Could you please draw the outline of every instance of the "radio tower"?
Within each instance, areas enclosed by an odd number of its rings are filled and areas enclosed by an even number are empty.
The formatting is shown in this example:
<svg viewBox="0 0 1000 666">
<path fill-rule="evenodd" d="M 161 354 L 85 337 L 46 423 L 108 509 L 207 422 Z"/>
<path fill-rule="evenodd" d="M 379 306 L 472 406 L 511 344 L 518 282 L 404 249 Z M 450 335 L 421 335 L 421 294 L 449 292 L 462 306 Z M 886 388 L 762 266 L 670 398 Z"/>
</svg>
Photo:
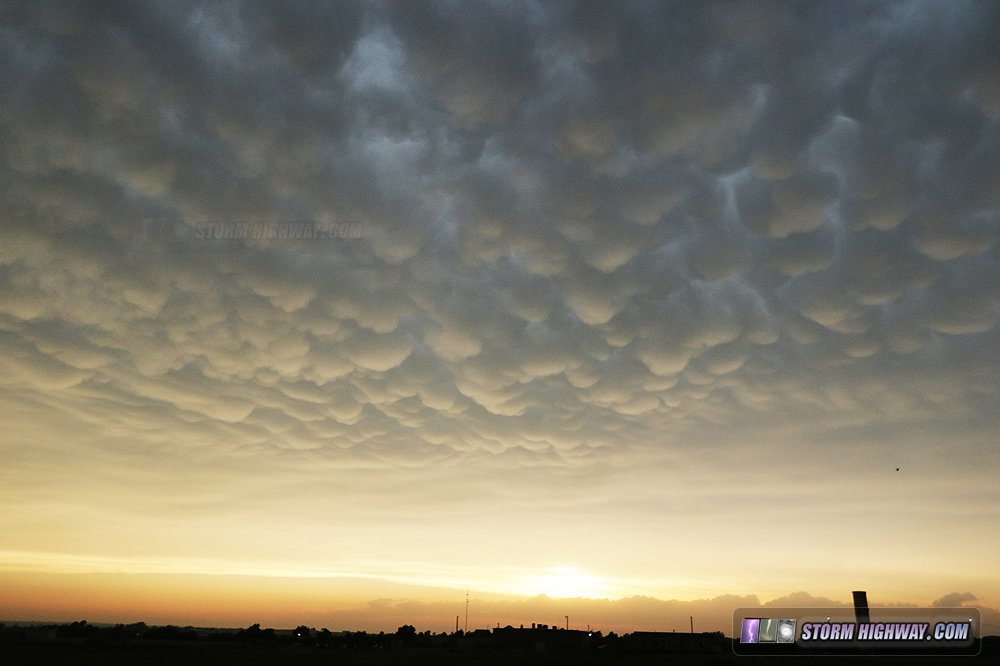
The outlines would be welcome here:
<svg viewBox="0 0 1000 666">
<path fill-rule="evenodd" d="M 469 597 L 469 592 L 467 591 L 466 597 L 465 620 L 465 626 L 464 633 L 467 634 L 468 632 L 468 619 Z"/>
</svg>

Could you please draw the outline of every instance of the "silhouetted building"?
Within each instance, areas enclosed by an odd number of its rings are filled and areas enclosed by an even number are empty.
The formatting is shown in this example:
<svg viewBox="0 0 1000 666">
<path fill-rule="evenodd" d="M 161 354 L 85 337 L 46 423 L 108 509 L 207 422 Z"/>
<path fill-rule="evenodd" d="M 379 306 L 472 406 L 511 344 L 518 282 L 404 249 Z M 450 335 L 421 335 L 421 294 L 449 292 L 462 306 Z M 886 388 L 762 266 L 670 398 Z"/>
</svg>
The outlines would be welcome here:
<svg viewBox="0 0 1000 666">
<path fill-rule="evenodd" d="M 461 649 L 479 649 L 492 648 L 494 645 L 493 637 L 489 629 L 475 629 L 461 636 L 458 641 L 457 647 Z"/>
<path fill-rule="evenodd" d="M 866 591 L 852 591 L 856 620 L 856 622 L 860 624 L 870 623 L 870 613 L 867 598 Z"/>
<path fill-rule="evenodd" d="M 713 653 L 730 651 L 730 643 L 721 632 L 686 633 L 676 632 L 634 632 L 623 637 L 623 644 L 628 651 L 639 652 L 698 653 Z"/>
<path fill-rule="evenodd" d="M 559 629 L 554 627 L 550 628 L 546 625 L 534 625 L 530 628 L 515 628 L 511 626 L 494 629 L 493 633 L 495 646 L 499 649 L 527 652 L 572 652 L 583 651 L 588 648 L 588 632 L 576 630 Z"/>
</svg>

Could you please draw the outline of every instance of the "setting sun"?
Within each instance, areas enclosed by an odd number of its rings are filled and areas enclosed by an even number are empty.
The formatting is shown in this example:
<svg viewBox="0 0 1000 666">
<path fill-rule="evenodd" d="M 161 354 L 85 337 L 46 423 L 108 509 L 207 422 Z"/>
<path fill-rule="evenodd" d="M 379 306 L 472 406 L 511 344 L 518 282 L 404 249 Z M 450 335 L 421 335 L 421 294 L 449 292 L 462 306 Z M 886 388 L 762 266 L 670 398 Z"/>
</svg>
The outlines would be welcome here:
<svg viewBox="0 0 1000 666">
<path fill-rule="evenodd" d="M 557 598 L 598 598 L 607 596 L 607 583 L 599 578 L 571 567 L 560 566 L 547 569 L 544 573 L 527 577 L 520 585 L 519 593 L 534 595 L 542 594 Z"/>
</svg>

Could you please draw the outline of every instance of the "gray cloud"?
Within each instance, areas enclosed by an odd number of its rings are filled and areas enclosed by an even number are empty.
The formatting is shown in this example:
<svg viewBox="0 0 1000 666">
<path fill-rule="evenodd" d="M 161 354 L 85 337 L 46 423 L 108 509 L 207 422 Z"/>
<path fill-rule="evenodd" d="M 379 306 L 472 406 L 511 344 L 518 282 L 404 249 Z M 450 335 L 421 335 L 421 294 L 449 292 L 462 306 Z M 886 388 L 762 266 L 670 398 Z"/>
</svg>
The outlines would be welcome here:
<svg viewBox="0 0 1000 666">
<path fill-rule="evenodd" d="M 413 502 L 552 506 L 596 492 L 620 496 L 662 449 L 702 470 L 701 451 L 713 441 L 723 456 L 771 439 L 782 452 L 862 445 L 875 456 L 933 457 L 938 446 L 955 447 L 946 474 L 978 479 L 996 458 L 980 441 L 996 431 L 1000 286 L 1000 128 L 997 110 L 997 8 L 990 3 L 775 4 L 605 4 L 304 3 L 269 8 L 238 3 L 77 7 L 61 3 L 6 8 L 0 36 L 0 78 L 8 82 L 1 106 L 0 391 L 21 401 L 11 418 L 48 420 L 63 438 L 45 446 L 70 459 L 85 455 L 70 435 L 77 425 L 97 461 L 121 455 L 177 473 L 204 464 L 234 465 L 230 488 L 253 488 L 272 469 L 332 478 L 325 490 L 287 490 L 295 501 L 324 503 L 354 469 L 385 473 L 370 493 L 344 482 L 374 509 Z M 297 220 L 361 225 L 363 238 L 314 241 L 135 240 L 145 219 L 190 230 L 203 223 Z M 909 436 L 934 422 L 959 429 L 945 444 Z M 449 489 L 433 489 L 404 470 L 421 470 Z M 123 497 L 135 486 L 110 479 Z"/>
<path fill-rule="evenodd" d="M 970 593 L 958 593 L 956 592 L 945 595 L 934 601 L 932 607 L 948 608 L 961 606 L 963 603 L 971 601 L 976 601 L 976 596 Z"/>
</svg>

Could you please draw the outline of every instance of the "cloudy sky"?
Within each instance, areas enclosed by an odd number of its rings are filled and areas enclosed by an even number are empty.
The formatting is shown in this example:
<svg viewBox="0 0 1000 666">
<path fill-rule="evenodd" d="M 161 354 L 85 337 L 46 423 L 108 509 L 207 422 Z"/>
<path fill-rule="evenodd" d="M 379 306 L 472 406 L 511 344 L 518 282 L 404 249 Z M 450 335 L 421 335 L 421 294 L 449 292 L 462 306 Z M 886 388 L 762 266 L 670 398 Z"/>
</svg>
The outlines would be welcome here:
<svg viewBox="0 0 1000 666">
<path fill-rule="evenodd" d="M 346 625 L 348 603 L 419 601 L 428 628 L 448 629 L 469 591 L 478 599 L 558 598 L 710 600 L 722 609 L 799 592 L 840 602 L 864 588 L 872 601 L 928 604 L 944 598 L 1000 608 L 1000 324 L 1000 8 L 992 2 L 587 2 L 211 2 L 4 3 L 0 12 L 0 506 L 0 616 L 131 620 L 118 615 L 173 608 L 173 618 L 248 624 L 270 609 L 240 607 L 242 590 L 281 589 L 281 603 Z M 326 230 L 322 237 L 217 239 L 216 234 L 288 227 Z"/>
</svg>

